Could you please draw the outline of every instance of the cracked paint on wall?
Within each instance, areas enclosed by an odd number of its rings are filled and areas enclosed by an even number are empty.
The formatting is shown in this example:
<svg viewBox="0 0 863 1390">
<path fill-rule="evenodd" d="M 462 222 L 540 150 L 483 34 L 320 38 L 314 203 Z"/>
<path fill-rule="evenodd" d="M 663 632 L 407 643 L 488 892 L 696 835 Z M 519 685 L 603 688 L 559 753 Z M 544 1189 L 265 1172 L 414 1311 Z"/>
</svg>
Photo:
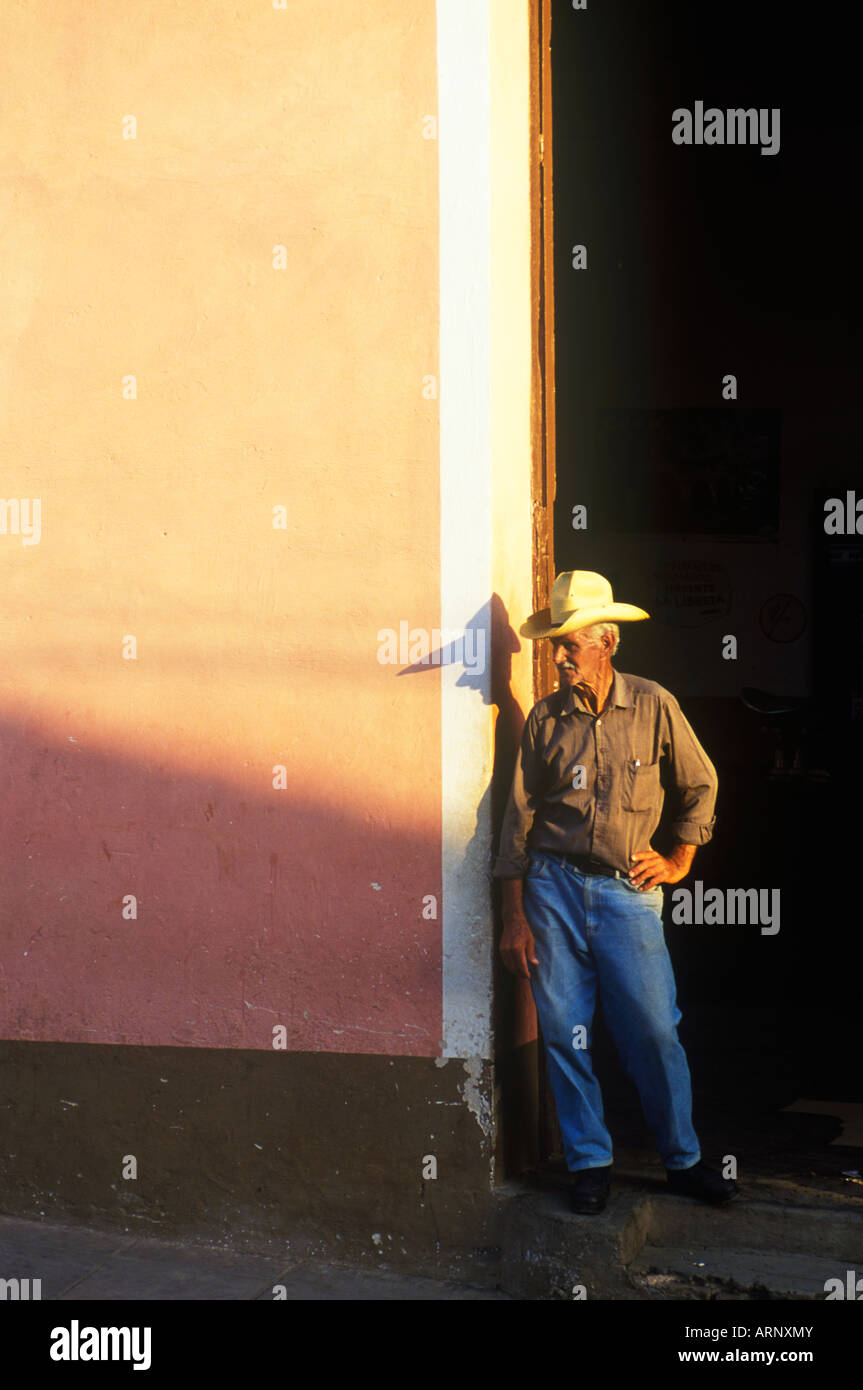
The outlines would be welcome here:
<svg viewBox="0 0 863 1390">
<path fill-rule="evenodd" d="M 490 1097 L 483 1087 L 483 1060 L 479 1055 L 475 1054 L 462 1061 L 467 1078 L 461 1087 L 461 1094 L 469 1110 L 476 1120 L 485 1138 L 491 1137 L 493 1127 Z"/>
</svg>

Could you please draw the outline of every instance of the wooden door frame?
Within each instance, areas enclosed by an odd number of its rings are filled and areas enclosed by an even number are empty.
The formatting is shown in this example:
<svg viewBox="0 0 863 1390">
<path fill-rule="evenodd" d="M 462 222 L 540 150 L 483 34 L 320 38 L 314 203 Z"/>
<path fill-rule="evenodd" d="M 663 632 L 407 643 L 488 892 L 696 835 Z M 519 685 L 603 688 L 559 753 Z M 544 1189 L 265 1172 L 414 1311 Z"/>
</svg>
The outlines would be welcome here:
<svg viewBox="0 0 863 1390">
<path fill-rule="evenodd" d="M 534 610 L 546 606 L 554 579 L 555 419 L 554 278 L 553 232 L 553 153 L 551 81 L 551 0 L 529 0 L 534 69 L 531 84 L 531 147 L 534 153 L 531 163 L 531 270 L 534 289 L 532 324 L 532 455 L 531 486 Z M 533 678 L 535 700 L 549 694 L 554 686 L 554 671 L 549 645 L 537 642 L 534 649 Z"/>
<path fill-rule="evenodd" d="M 551 72 L 551 0 L 529 0 L 533 70 L 531 78 L 531 272 L 533 287 L 531 417 L 532 452 L 531 489 L 534 610 L 547 606 L 555 574 L 554 545 L 554 507 L 556 480 L 553 201 L 553 154 Z M 541 1162 L 563 1147 L 549 1080 L 545 1052 L 538 1032 L 537 1058 L 538 1150 Z M 550 644 L 541 641 L 533 645 L 533 700 L 541 699 L 554 689 L 555 675 Z"/>
</svg>

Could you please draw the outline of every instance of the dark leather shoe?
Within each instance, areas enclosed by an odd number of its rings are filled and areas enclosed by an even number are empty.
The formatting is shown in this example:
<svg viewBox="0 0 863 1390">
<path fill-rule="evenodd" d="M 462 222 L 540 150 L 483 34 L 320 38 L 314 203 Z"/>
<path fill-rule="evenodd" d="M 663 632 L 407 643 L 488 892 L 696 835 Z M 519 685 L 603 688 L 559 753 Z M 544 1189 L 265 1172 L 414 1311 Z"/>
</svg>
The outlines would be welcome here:
<svg viewBox="0 0 863 1390">
<path fill-rule="evenodd" d="M 714 1204 L 724 1204 L 739 1196 L 739 1189 L 733 1180 L 726 1179 L 706 1165 L 702 1160 L 691 1167 L 681 1170 L 666 1170 L 669 1189 L 676 1194 L 689 1196 Z"/>
<path fill-rule="evenodd" d="M 603 1211 L 606 1205 L 611 1185 L 611 1165 L 584 1169 L 571 1174 L 570 1182 L 570 1202 L 573 1212 L 580 1214 L 597 1214 Z"/>
</svg>

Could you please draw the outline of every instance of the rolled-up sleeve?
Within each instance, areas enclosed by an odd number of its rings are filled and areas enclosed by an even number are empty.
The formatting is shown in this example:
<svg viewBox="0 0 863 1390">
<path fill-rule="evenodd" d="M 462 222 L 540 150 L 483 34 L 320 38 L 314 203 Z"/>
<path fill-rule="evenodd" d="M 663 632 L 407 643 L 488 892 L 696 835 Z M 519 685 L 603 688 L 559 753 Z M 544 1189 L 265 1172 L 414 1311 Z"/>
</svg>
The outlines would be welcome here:
<svg viewBox="0 0 863 1390">
<path fill-rule="evenodd" d="M 536 745 L 538 724 L 532 711 L 527 719 L 523 730 L 511 788 L 502 826 L 498 855 L 494 863 L 493 876 L 500 878 L 522 878 L 528 870 L 529 858 L 526 843 L 536 812 L 537 803 L 539 764 Z"/>
<path fill-rule="evenodd" d="M 665 725 L 661 763 L 661 779 L 667 795 L 673 819 L 670 824 L 670 830 L 679 842 L 697 845 L 706 844 L 712 837 L 715 824 L 714 812 L 718 788 L 718 779 L 715 767 L 705 752 L 676 700 L 666 692 L 667 697 L 663 704 Z"/>
</svg>

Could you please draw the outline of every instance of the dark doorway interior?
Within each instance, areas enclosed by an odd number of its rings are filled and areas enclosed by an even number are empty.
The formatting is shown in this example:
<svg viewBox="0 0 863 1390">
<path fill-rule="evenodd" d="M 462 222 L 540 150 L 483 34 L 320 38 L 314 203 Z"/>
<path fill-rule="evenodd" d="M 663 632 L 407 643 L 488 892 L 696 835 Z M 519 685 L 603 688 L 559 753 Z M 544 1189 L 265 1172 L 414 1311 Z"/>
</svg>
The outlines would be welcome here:
<svg viewBox="0 0 863 1390">
<path fill-rule="evenodd" d="M 568 0 L 553 0 L 551 38 L 554 148 L 554 273 L 556 424 L 555 569 L 597 569 L 611 580 L 616 597 L 647 608 L 653 621 L 623 627 L 617 667 L 657 680 L 675 694 L 720 773 L 715 839 L 697 853 L 689 885 L 780 890 L 780 931 L 767 936 L 755 925 L 676 925 L 666 916 L 701 1119 L 769 1127 L 794 1100 L 860 1101 L 862 937 L 856 888 L 863 744 L 863 535 L 825 532 L 825 502 L 854 490 L 863 499 L 858 164 L 861 126 L 854 44 L 829 11 L 762 0 L 729 0 L 721 6 L 612 0 L 576 12 Z M 779 151 L 762 154 L 760 144 L 677 145 L 672 141 L 672 112 L 703 108 L 780 110 Z M 633 1099 L 619 1075 L 610 1092 L 624 1125 Z M 724 659 L 728 636 L 736 638 L 737 659 Z"/>
</svg>

